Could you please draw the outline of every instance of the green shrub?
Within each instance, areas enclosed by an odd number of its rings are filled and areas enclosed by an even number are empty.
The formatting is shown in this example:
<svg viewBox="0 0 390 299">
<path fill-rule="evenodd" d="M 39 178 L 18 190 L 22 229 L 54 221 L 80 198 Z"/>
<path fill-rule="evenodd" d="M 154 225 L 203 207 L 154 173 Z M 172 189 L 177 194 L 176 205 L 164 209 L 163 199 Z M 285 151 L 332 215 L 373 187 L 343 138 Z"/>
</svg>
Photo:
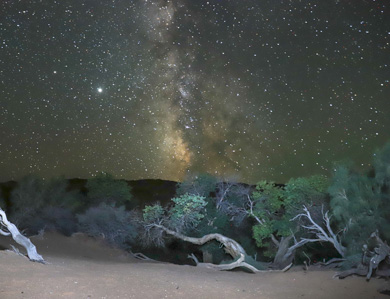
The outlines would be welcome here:
<svg viewBox="0 0 390 299">
<path fill-rule="evenodd" d="M 33 235 L 38 233 L 42 230 L 47 231 L 56 231 L 65 235 L 68 236 L 77 231 L 77 220 L 73 213 L 69 209 L 58 207 L 49 206 L 44 208 L 34 215 L 24 219 L 24 221 L 28 234 Z"/>
<path fill-rule="evenodd" d="M 136 239 L 137 235 L 137 225 L 135 221 L 133 213 L 125 210 L 124 206 L 118 207 L 113 207 L 103 203 L 98 206 L 89 208 L 84 214 L 77 216 L 79 223 L 79 230 L 89 235 L 90 236 L 103 238 L 107 243 L 113 246 L 125 249 L 129 249 Z"/>
<path fill-rule="evenodd" d="M 10 219 L 15 222 L 22 229 L 29 228 L 32 233 L 45 227 L 53 226 L 54 220 L 50 220 L 50 212 L 44 212 L 57 207 L 57 211 L 63 211 L 59 214 L 63 215 L 72 213 L 79 208 L 83 201 L 82 196 L 77 192 L 71 192 L 67 191 L 68 183 L 64 178 L 55 178 L 48 180 L 44 180 L 31 175 L 21 179 L 18 183 L 17 187 L 12 191 L 10 199 Z M 46 220 L 50 222 L 45 223 Z M 64 217 L 69 218 L 68 216 Z"/>
</svg>

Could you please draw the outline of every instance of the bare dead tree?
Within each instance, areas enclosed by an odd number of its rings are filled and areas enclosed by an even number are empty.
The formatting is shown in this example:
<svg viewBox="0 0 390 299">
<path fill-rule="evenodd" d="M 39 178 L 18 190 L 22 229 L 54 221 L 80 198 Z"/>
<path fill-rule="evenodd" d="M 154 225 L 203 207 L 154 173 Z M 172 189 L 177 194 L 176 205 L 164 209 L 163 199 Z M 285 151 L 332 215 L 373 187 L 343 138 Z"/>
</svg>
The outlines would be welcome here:
<svg viewBox="0 0 390 299">
<path fill-rule="evenodd" d="M 26 237 L 21 234 L 16 226 L 8 220 L 5 212 L 0 208 L 0 235 L 9 236 L 10 234 L 15 241 L 26 249 L 28 258 L 32 261 L 43 263 L 45 263 L 45 262 L 42 256 L 38 254 L 35 245 L 31 242 L 29 238 Z"/>
<path fill-rule="evenodd" d="M 324 213 L 323 209 L 323 205 L 321 210 L 323 221 L 325 228 L 324 228 L 319 224 L 314 221 L 311 214 L 309 210 L 306 206 L 303 206 L 303 210 L 304 212 L 297 215 L 291 219 L 291 221 L 304 218 L 309 222 L 309 225 L 301 224 L 301 227 L 307 230 L 311 234 L 315 236 L 314 238 L 303 238 L 292 247 L 297 247 L 301 246 L 306 243 L 311 242 L 330 242 L 334 247 L 340 255 L 340 256 L 344 258 L 346 249 L 341 243 L 340 239 L 337 234 L 334 233 L 331 227 L 330 222 L 331 217 L 329 215 L 329 210 Z"/>
<path fill-rule="evenodd" d="M 219 182 L 217 186 L 217 191 L 216 195 L 217 201 L 216 205 L 218 210 L 221 206 L 223 202 L 224 203 L 230 191 L 236 183 L 229 181 L 226 182 L 222 181 L 223 182 Z"/>
</svg>

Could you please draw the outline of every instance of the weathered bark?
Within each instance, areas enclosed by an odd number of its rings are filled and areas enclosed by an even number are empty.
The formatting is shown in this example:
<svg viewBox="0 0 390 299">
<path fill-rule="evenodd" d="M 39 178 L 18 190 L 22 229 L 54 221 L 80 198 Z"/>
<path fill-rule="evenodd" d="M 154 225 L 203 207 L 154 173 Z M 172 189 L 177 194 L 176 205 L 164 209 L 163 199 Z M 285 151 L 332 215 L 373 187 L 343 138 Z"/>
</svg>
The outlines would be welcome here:
<svg viewBox="0 0 390 299">
<path fill-rule="evenodd" d="M 232 256 L 235 261 L 229 264 L 217 265 L 209 263 L 199 263 L 196 258 L 192 254 L 191 258 L 193 258 L 197 265 L 204 267 L 216 269 L 221 270 L 231 270 L 240 267 L 246 269 L 252 273 L 263 272 L 249 264 L 244 261 L 247 255 L 244 249 L 238 242 L 223 235 L 216 233 L 206 235 L 200 238 L 189 237 L 175 231 L 169 229 L 161 225 L 155 224 L 153 226 L 162 230 L 166 233 L 172 236 L 187 242 L 197 245 L 202 245 L 212 240 L 215 240 L 221 243 L 224 247 L 225 252 Z"/>
<path fill-rule="evenodd" d="M 242 267 L 248 270 L 253 273 L 277 272 L 285 272 L 289 269 L 291 268 L 292 264 L 291 264 L 287 266 L 283 269 L 277 270 L 259 270 L 243 261 L 245 260 L 245 256 L 241 254 L 240 258 L 237 260 L 229 264 L 224 264 L 218 265 L 210 263 L 203 263 L 199 262 L 197 258 L 192 254 L 188 256 L 190 257 L 189 258 L 193 259 L 197 266 L 202 267 L 209 269 L 214 269 L 223 271 L 224 270 L 231 270 L 238 267 Z"/>
<path fill-rule="evenodd" d="M 0 210 L 0 224 L 5 227 L 8 231 L 8 232 L 4 230 L 0 229 L 0 234 L 3 235 L 7 236 L 12 235 L 12 237 L 15 241 L 26 249 L 28 258 L 32 261 L 44 263 L 45 262 L 42 256 L 38 254 L 35 245 L 31 242 L 29 238 L 26 237 L 21 234 L 16 226 L 7 219 L 5 212 L 1 209 Z"/>
<path fill-rule="evenodd" d="M 308 243 L 323 242 L 330 242 L 343 258 L 345 255 L 345 249 L 340 242 L 337 235 L 333 231 L 330 225 L 330 218 L 327 211 L 325 214 L 322 210 L 323 220 L 326 228 L 325 229 L 314 221 L 309 210 L 306 206 L 303 206 L 303 212 L 295 216 L 291 221 L 301 218 L 306 218 L 310 225 L 302 225 L 300 226 L 306 229 L 316 237 L 312 238 L 302 238 L 298 241 L 294 239 L 294 244 L 290 246 L 290 243 L 294 236 L 282 237 L 280 241 L 276 238 L 274 234 L 270 235 L 272 241 L 277 248 L 277 252 L 273 262 L 270 266 L 270 268 L 277 269 L 282 269 L 288 265 L 291 264 L 295 256 L 296 250 Z M 259 224 L 263 225 L 264 221 L 254 215 L 253 208 L 254 203 L 248 198 L 249 206 L 249 213 Z"/>
<path fill-rule="evenodd" d="M 368 267 L 366 266 L 362 266 L 364 267 L 360 267 L 352 269 L 347 270 L 340 273 L 338 273 L 335 275 L 333 276 L 336 278 L 343 279 L 351 275 L 353 275 L 366 276 L 368 272 Z"/>
<path fill-rule="evenodd" d="M 223 235 L 216 233 L 206 235 L 200 238 L 190 237 L 184 235 L 175 231 L 169 229 L 161 225 L 155 224 L 154 226 L 161 229 L 166 233 L 177 238 L 190 243 L 197 245 L 202 245 L 212 240 L 215 240 L 219 242 L 224 245 L 224 250 L 235 259 L 239 257 L 242 254 L 246 256 L 246 252 L 240 244 L 234 240 L 227 237 Z"/>
<path fill-rule="evenodd" d="M 386 244 L 383 240 L 381 240 L 375 231 L 370 237 L 375 239 L 378 245 L 371 254 L 372 256 L 366 262 L 366 258 L 367 251 L 363 247 L 364 254 L 361 265 L 360 263 L 357 268 L 352 269 L 336 274 L 335 277 L 342 278 L 352 275 L 366 276 L 366 279 L 369 280 L 373 274 L 380 277 L 390 277 L 390 269 L 388 268 L 382 269 L 378 269 L 379 265 L 385 260 L 390 265 L 390 246 Z"/>
<path fill-rule="evenodd" d="M 273 262 L 271 266 L 271 268 L 278 269 L 282 269 L 288 265 L 291 264 L 294 258 L 295 253 L 295 249 L 291 250 L 290 251 L 289 244 L 292 238 L 292 236 L 287 236 L 289 237 L 284 237 L 280 240 L 278 245 L 278 249 Z"/>
<path fill-rule="evenodd" d="M 202 250 L 203 256 L 203 262 L 208 263 L 212 263 L 213 261 L 213 257 L 212 253 L 206 250 Z"/>
<path fill-rule="evenodd" d="M 270 268 L 277 269 L 282 269 L 293 262 L 295 255 L 296 250 L 301 247 L 307 243 L 314 242 L 318 242 L 318 240 L 316 239 L 303 239 L 291 246 L 288 245 L 293 237 L 293 235 L 291 235 L 287 237 L 282 237 L 282 238 L 279 243 L 277 253 L 272 264 L 271 263 Z"/>
<path fill-rule="evenodd" d="M 387 260 L 387 262 L 390 262 L 390 247 L 384 242 L 380 239 L 377 232 L 375 232 L 370 236 L 376 240 L 379 246 L 374 249 L 375 254 L 371 259 L 369 265 L 369 270 L 367 274 L 367 279 L 370 279 L 371 276 L 373 271 L 377 269 L 379 265 L 382 261 Z"/>
<path fill-rule="evenodd" d="M 304 213 L 301 213 L 294 217 L 291 221 L 301 218 L 305 218 L 309 221 L 310 225 L 301 225 L 301 227 L 306 229 L 310 232 L 315 235 L 315 238 L 311 239 L 306 238 L 302 238 L 296 245 L 302 243 L 302 245 L 309 242 L 330 242 L 338 252 L 342 258 L 344 258 L 346 249 L 341 243 L 337 235 L 333 231 L 330 225 L 330 221 L 329 210 L 324 214 L 323 209 L 322 211 L 323 221 L 327 229 L 324 229 L 321 225 L 317 223 L 313 220 L 310 212 L 306 206 L 303 206 Z"/>
</svg>

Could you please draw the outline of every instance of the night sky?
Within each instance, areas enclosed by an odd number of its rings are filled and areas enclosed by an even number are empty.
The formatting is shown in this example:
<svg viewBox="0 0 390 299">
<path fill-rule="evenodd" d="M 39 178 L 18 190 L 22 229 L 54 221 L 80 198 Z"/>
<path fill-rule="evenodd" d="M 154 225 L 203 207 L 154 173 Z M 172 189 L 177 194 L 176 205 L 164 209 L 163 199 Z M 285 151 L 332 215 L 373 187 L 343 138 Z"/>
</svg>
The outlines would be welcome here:
<svg viewBox="0 0 390 299">
<path fill-rule="evenodd" d="M 1 0 L 0 8 L 0 181 L 17 179 L 31 172 L 43 177 L 59 176 L 88 178 L 103 170 L 125 180 L 152 178 L 182 180 L 186 174 L 206 172 L 220 176 L 239 176 L 240 181 L 253 183 L 263 179 L 286 182 L 289 178 L 314 174 L 329 174 L 334 161 L 352 159 L 363 168 L 368 168 L 374 151 L 390 140 L 390 2 L 386 0 L 159 0 L 55 0 Z"/>
</svg>

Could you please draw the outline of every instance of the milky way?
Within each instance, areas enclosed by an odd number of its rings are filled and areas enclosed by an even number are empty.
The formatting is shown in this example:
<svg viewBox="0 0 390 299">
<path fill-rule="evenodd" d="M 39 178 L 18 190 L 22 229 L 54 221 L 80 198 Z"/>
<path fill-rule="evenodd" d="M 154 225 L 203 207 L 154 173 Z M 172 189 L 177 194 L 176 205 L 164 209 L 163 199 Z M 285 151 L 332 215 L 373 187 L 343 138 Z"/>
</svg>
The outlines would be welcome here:
<svg viewBox="0 0 390 299">
<path fill-rule="evenodd" d="M 47 177 L 60 175 L 87 178 L 101 171 L 109 172 L 120 178 L 130 179 L 153 178 L 180 180 L 188 173 L 208 173 L 219 176 L 239 176 L 240 180 L 252 183 L 262 179 L 284 182 L 292 177 L 320 174 L 329 174 L 334 161 L 352 159 L 363 168 L 368 168 L 374 151 L 390 139 L 390 3 L 384 0 L 295 0 L 221 0 L 209 1 L 197 0 L 81 1 L 71 0 L 17 1 L 3 0 L 0 4 L 0 180 L 17 179 L 29 173 Z"/>
</svg>

